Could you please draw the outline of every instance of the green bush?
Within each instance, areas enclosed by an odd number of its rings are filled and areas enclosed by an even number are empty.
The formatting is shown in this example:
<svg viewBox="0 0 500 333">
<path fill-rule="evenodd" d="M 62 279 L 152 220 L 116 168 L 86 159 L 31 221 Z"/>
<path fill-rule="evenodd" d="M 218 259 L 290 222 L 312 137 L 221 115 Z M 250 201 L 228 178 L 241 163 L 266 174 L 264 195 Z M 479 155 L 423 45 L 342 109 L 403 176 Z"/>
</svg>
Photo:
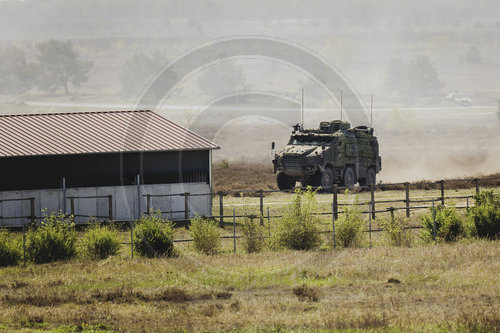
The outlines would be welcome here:
<svg viewBox="0 0 500 333">
<path fill-rule="evenodd" d="M 19 247 L 19 242 L 13 239 L 10 233 L 6 230 L 0 230 L 0 267 L 6 266 L 17 265 L 20 260 L 22 256 Z"/>
<path fill-rule="evenodd" d="M 217 222 L 213 220 L 207 220 L 200 218 L 196 218 L 191 221 L 190 232 L 191 236 L 193 240 L 194 247 L 197 252 L 209 255 L 215 254 L 218 252 L 220 245 L 220 233 Z"/>
<path fill-rule="evenodd" d="M 335 222 L 335 235 L 337 243 L 343 247 L 354 247 L 361 246 L 363 242 L 364 238 L 364 220 L 362 219 L 361 212 L 358 205 L 358 199 L 357 195 L 354 204 L 349 206 L 344 206 L 343 212 Z"/>
<path fill-rule="evenodd" d="M 384 231 L 384 237 L 387 242 L 391 245 L 398 246 L 405 246 L 410 247 L 413 242 L 413 235 L 411 229 L 409 229 L 410 223 L 409 219 L 400 214 L 396 214 L 394 219 L 390 218 L 386 218 L 382 219 L 379 223 Z"/>
<path fill-rule="evenodd" d="M 34 226 L 27 232 L 27 241 L 26 250 L 29 258 L 36 263 L 46 263 L 61 260 L 70 259 L 76 255 L 76 243 L 77 237 L 72 216 L 67 216 L 61 212 L 46 215 L 39 226 Z"/>
<path fill-rule="evenodd" d="M 101 226 L 96 223 L 90 226 L 87 230 L 81 241 L 81 249 L 83 257 L 86 257 L 92 259 L 105 259 L 110 256 L 115 255 L 118 253 L 121 247 L 121 243 L 119 239 L 117 231 L 113 227 Z"/>
<path fill-rule="evenodd" d="M 265 235 L 265 228 L 259 225 L 259 222 L 255 221 L 259 219 L 253 219 L 245 218 L 244 223 L 242 226 L 242 232 L 243 236 L 242 241 L 242 245 L 247 253 L 259 252 L 263 250 L 265 246 L 266 242 Z"/>
<path fill-rule="evenodd" d="M 468 214 L 468 218 L 477 236 L 487 238 L 495 238 L 499 236 L 500 232 L 500 194 L 496 194 L 492 191 L 484 191 L 475 196 L 475 206 L 469 209 Z"/>
<path fill-rule="evenodd" d="M 136 226 L 133 232 L 133 242 L 135 251 L 141 256 L 150 257 L 168 257 L 172 255 L 174 247 L 173 238 L 173 227 L 172 223 L 161 217 L 161 213 L 159 211 L 151 215 L 143 216 L 136 222 Z"/>
<path fill-rule="evenodd" d="M 439 241 L 452 242 L 457 240 L 465 235 L 465 230 L 463 218 L 459 215 L 454 207 L 448 207 L 440 205 L 435 207 L 435 220 L 437 240 Z M 424 229 L 422 233 L 422 238 L 428 241 L 434 240 L 434 231 L 433 212 L 431 207 L 429 213 L 422 217 L 422 225 Z"/>
<path fill-rule="evenodd" d="M 285 207 L 280 223 L 278 224 L 274 233 L 272 242 L 275 244 L 275 247 L 283 247 L 296 250 L 307 250 L 315 248 L 319 246 L 321 242 L 319 223 L 319 218 L 313 214 L 317 211 L 317 204 L 315 196 L 316 192 L 309 187 L 306 191 L 297 189 L 292 197 L 291 203 Z"/>
</svg>

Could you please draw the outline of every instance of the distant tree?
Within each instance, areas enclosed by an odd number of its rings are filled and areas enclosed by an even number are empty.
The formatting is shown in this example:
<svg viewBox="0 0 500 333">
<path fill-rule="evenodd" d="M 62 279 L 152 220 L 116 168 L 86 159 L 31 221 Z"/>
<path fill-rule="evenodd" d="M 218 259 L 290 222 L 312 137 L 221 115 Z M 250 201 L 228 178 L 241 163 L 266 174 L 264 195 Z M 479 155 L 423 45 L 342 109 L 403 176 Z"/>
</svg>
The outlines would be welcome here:
<svg viewBox="0 0 500 333">
<path fill-rule="evenodd" d="M 427 56 L 420 56 L 415 58 L 408 63 L 405 63 L 399 59 L 391 61 L 386 71 L 386 86 L 403 94 L 416 97 L 426 97 L 438 95 L 444 84 L 444 83 L 440 80 L 436 69 L 431 63 Z"/>
<path fill-rule="evenodd" d="M 419 56 L 410 62 L 409 71 L 409 77 L 410 95 L 414 95 L 423 97 L 437 95 L 443 87 L 444 83 L 439 80 L 438 74 L 436 69 L 431 63 L 427 56 Z"/>
<path fill-rule="evenodd" d="M 122 89 L 122 95 L 124 98 L 129 97 L 136 97 L 140 91 L 146 84 L 147 80 L 151 78 L 155 74 L 167 63 L 168 59 L 164 54 L 157 50 L 155 50 L 149 55 L 143 53 L 139 53 L 132 56 L 132 58 L 126 61 L 122 68 L 120 78 Z"/>
<path fill-rule="evenodd" d="M 34 65 L 27 62 L 25 52 L 21 49 L 14 46 L 9 46 L 3 49 L 0 49 L 0 93 L 12 95 L 14 100 L 15 100 L 17 94 L 23 93 L 30 90 L 33 84 L 34 69 Z"/>
<path fill-rule="evenodd" d="M 39 64 L 39 70 L 38 85 L 41 90 L 52 92 L 56 91 L 58 88 L 63 87 L 66 95 L 69 95 L 68 84 L 70 83 L 75 87 L 79 87 L 81 83 L 88 81 L 89 77 L 88 73 L 94 64 L 88 61 L 83 61 L 79 59 L 79 54 L 73 49 L 73 45 L 71 41 L 62 41 L 51 40 L 37 44 L 39 54 L 37 56 Z"/>
<path fill-rule="evenodd" d="M 465 56 L 465 62 L 471 64 L 478 64 L 483 62 L 482 57 L 480 51 L 477 47 L 473 46 L 471 46 L 468 50 L 466 55 Z"/>
</svg>

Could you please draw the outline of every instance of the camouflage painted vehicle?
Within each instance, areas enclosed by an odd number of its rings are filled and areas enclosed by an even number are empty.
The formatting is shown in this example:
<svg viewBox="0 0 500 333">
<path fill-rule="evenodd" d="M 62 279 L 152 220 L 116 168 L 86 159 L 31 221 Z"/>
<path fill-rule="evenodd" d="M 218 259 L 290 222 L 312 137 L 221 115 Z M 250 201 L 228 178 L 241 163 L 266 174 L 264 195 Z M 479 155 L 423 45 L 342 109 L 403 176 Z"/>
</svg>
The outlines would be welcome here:
<svg viewBox="0 0 500 333">
<path fill-rule="evenodd" d="M 273 160 L 274 170 L 277 175 L 277 183 L 280 190 L 287 190 L 293 188 L 298 180 L 304 186 L 320 186 L 324 189 L 331 189 L 334 183 L 351 189 L 358 181 L 361 186 L 368 186 L 376 183 L 376 175 L 381 169 L 381 159 L 379 155 L 379 147 L 377 138 L 373 134 L 373 128 L 362 126 L 352 128 L 348 122 L 334 120 L 320 123 L 319 129 L 309 129 L 305 130 L 298 125 L 295 126 L 287 146 L 276 154 Z"/>
</svg>

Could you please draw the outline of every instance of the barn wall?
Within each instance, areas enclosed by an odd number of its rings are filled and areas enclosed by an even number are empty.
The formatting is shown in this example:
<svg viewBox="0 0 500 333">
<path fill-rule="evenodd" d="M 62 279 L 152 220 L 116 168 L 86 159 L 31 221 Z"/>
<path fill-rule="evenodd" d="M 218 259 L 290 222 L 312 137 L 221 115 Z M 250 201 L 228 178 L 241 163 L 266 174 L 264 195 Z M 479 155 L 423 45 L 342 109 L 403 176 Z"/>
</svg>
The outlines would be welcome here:
<svg viewBox="0 0 500 333">
<path fill-rule="evenodd" d="M 0 157 L 0 191 L 61 188 L 62 178 L 66 178 L 66 187 L 88 187 L 130 185 L 136 183 L 136 175 L 141 174 L 141 184 L 164 184 L 202 182 L 209 183 L 209 150 L 200 151 L 128 153 L 65 155 L 25 156 L 21 157 Z"/>
<path fill-rule="evenodd" d="M 140 188 L 140 212 L 145 214 L 147 198 L 143 195 L 150 194 L 154 195 L 177 194 L 188 192 L 192 194 L 208 194 L 201 196 L 194 196 L 189 198 L 189 213 L 190 217 L 211 215 L 211 198 L 209 185 L 205 183 L 194 183 L 156 184 L 118 186 L 110 186 L 75 188 L 67 188 L 66 193 L 66 213 L 70 214 L 70 196 L 78 197 L 85 196 L 105 196 L 112 195 L 113 215 L 115 220 L 135 220 L 139 215 L 139 202 L 138 188 Z M 64 210 L 64 191 L 60 189 L 40 189 L 38 190 L 0 191 L 0 200 L 26 198 L 34 198 L 34 213 L 37 218 L 43 216 L 42 209 L 48 213 Z M 2 201 L 0 205 L 0 217 L 13 217 L 9 219 L 0 219 L 0 226 L 18 226 L 30 221 L 26 218 L 20 218 L 24 216 L 30 216 L 31 212 L 30 201 Z M 151 205 L 153 210 L 160 209 L 168 219 L 184 219 L 184 212 L 169 213 L 173 211 L 183 211 L 185 206 L 184 196 L 169 196 L 171 197 L 151 198 Z M 89 198 L 85 199 L 75 199 L 75 215 L 108 216 L 109 212 L 108 198 Z M 87 221 L 88 217 L 75 217 L 75 223 L 83 223 Z"/>
</svg>

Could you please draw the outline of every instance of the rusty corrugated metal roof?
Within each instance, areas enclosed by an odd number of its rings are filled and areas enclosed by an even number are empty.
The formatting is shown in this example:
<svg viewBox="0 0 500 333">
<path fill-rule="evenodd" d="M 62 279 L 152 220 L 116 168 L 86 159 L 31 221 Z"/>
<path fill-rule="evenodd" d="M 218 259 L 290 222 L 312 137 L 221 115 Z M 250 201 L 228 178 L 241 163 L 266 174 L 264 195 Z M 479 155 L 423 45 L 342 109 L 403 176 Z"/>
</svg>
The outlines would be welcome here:
<svg viewBox="0 0 500 333">
<path fill-rule="evenodd" d="M 0 115 L 0 156 L 59 155 L 122 152 L 163 151 L 203 150 L 218 149 L 217 145 L 189 130 L 176 124 L 160 115 L 147 109 L 136 111 L 116 111 L 61 113 L 27 114 L 15 115 Z"/>
</svg>

